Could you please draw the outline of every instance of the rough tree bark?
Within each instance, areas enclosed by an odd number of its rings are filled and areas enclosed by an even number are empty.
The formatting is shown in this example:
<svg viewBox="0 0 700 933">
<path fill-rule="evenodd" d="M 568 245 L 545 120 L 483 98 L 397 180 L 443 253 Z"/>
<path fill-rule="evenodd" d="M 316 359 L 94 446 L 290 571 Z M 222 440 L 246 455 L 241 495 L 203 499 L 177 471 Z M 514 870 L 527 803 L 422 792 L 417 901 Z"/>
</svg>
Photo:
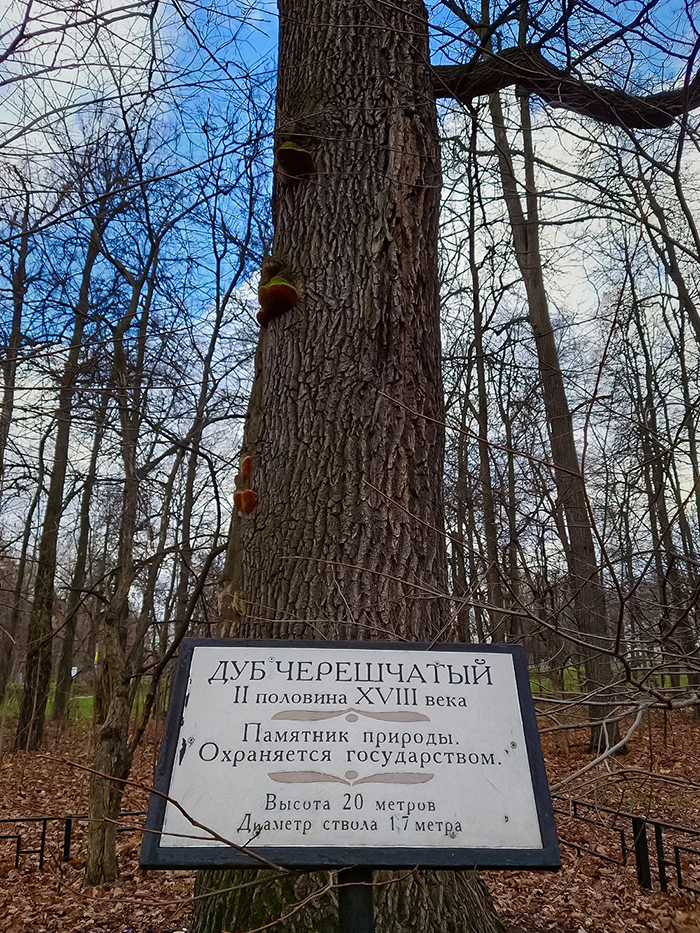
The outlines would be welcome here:
<svg viewBox="0 0 700 933">
<path fill-rule="evenodd" d="M 455 631 L 448 601 L 442 477 L 444 439 L 437 268 L 437 231 L 440 185 L 439 154 L 435 107 L 429 89 L 426 13 L 421 0 L 382 6 L 380 14 L 361 0 L 281 0 L 276 144 L 293 140 L 312 152 L 318 171 L 311 179 L 275 186 L 273 258 L 282 262 L 299 292 L 299 307 L 278 318 L 261 335 L 243 453 L 253 457 L 252 484 L 260 500 L 253 514 L 234 519 L 221 604 L 226 633 L 245 637 L 449 640 Z M 377 905 L 377 931 L 501 931 L 487 891 L 472 873 L 425 872 L 388 887 Z M 193 933 L 254 928 L 279 918 L 318 878 L 303 876 L 196 901 Z M 287 930 L 322 930 L 336 923 L 333 898 L 325 897 L 286 920 Z M 198 893 L 250 880 L 255 872 L 205 872 L 199 876 Z"/>
</svg>

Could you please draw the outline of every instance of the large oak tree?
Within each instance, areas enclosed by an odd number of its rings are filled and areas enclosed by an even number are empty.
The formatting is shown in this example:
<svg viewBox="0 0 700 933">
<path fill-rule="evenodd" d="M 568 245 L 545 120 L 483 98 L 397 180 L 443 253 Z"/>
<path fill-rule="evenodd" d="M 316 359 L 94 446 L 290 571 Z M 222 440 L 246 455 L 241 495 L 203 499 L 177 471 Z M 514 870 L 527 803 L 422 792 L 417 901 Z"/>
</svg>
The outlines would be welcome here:
<svg viewBox="0 0 700 933">
<path fill-rule="evenodd" d="M 447 590 L 442 481 L 444 439 L 437 255 L 437 231 L 440 191 L 439 141 L 429 65 L 427 23 L 421 0 L 371 10 L 365 1 L 280 2 L 280 42 L 276 144 L 292 141 L 312 152 L 317 172 L 308 179 L 285 184 L 276 178 L 273 205 L 275 232 L 272 256 L 299 290 L 299 307 L 273 320 L 261 334 L 243 454 L 253 458 L 252 482 L 260 502 L 253 513 L 234 519 L 222 607 L 228 634 L 247 637 L 453 640 L 456 626 Z M 486 891 L 473 874 L 414 874 L 377 900 L 380 929 L 408 929 L 415 922 L 422 930 L 499 929 Z M 194 930 L 252 929 L 287 912 L 300 894 L 323 884 L 312 877 L 258 886 L 238 896 L 201 901 Z M 321 929 L 333 912 L 332 898 L 325 897 L 287 923 L 299 929 Z M 228 873 L 207 873 L 199 888 L 233 883 Z"/>
<path fill-rule="evenodd" d="M 273 198 L 274 239 L 269 274 L 281 273 L 298 289 L 299 305 L 262 329 L 242 455 L 253 459 L 252 483 L 259 500 L 254 512 L 233 518 L 221 604 L 222 633 L 238 637 L 427 640 L 457 638 L 456 621 L 448 594 L 442 491 L 443 417 L 437 259 L 437 229 L 440 188 L 439 149 L 435 97 L 465 101 L 513 84 L 599 119 L 646 127 L 665 125 L 697 98 L 696 81 L 680 91 L 646 100 L 586 85 L 547 62 L 538 48 L 523 47 L 487 55 L 485 44 L 465 66 L 430 68 L 426 10 L 421 0 L 372 5 L 363 0 L 279 0 L 280 34 L 275 146 L 291 141 L 312 153 L 316 172 L 297 181 L 277 175 Z M 199 877 L 198 892 L 229 891 L 197 902 L 192 930 L 255 929 L 291 912 L 285 929 L 325 930 L 334 914 L 333 895 L 314 898 L 304 911 L 293 906 L 326 883 L 321 877 L 298 876 L 281 881 L 241 872 L 204 872 Z M 500 930 L 486 891 L 472 874 L 414 873 L 377 896 L 378 930 Z"/>
</svg>

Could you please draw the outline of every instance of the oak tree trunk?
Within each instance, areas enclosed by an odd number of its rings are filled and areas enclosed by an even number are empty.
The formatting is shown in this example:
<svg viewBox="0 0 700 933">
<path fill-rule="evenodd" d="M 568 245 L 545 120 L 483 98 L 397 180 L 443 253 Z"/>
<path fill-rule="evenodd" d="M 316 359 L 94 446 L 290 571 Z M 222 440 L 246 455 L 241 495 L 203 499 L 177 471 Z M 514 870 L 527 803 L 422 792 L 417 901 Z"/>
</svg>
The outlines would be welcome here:
<svg viewBox="0 0 700 933">
<path fill-rule="evenodd" d="M 423 640 L 454 638 L 448 598 L 442 480 L 444 434 L 438 299 L 437 240 L 440 176 L 435 106 L 430 94 L 426 14 L 421 0 L 408 0 L 373 10 L 362 0 L 280 0 L 280 42 L 276 145 L 290 140 L 312 152 L 317 171 L 310 179 L 275 185 L 273 259 L 280 261 L 299 292 L 299 307 L 275 319 L 261 335 L 243 453 L 253 458 L 252 484 L 259 501 L 253 513 L 234 518 L 221 608 L 226 632 L 243 637 Z M 411 875 L 405 882 L 380 889 L 376 907 L 378 931 L 501 931 L 487 892 L 474 875 L 430 872 Z M 303 895 L 324 885 L 325 877 L 303 875 L 273 883 L 261 876 L 257 885 L 196 902 L 193 933 L 254 929 L 287 913 Z M 335 929 L 335 899 L 327 894 L 285 921 L 286 931 Z M 199 893 L 255 880 L 256 872 L 205 872 L 198 879 Z"/>
</svg>

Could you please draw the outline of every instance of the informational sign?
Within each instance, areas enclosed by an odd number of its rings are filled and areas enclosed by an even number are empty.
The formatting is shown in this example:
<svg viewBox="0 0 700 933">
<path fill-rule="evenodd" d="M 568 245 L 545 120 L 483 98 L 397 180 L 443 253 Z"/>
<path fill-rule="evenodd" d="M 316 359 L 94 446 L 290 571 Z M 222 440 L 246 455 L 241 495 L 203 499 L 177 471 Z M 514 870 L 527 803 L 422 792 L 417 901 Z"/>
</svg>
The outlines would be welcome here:
<svg viewBox="0 0 700 933">
<path fill-rule="evenodd" d="M 263 866 L 266 862 L 289 867 L 340 867 L 357 864 L 376 866 L 559 868 L 558 844 L 522 649 L 516 646 L 422 645 L 280 641 L 187 640 L 183 643 L 149 812 L 141 860 L 143 867 Z"/>
</svg>

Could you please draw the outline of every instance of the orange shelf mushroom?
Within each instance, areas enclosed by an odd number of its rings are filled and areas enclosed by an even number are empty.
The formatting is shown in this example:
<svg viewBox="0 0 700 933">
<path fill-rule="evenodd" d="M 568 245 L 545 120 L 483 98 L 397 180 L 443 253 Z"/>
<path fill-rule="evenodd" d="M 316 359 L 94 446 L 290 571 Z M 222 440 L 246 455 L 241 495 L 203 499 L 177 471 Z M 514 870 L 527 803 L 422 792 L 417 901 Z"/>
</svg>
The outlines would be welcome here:
<svg viewBox="0 0 700 933">
<path fill-rule="evenodd" d="M 305 179 L 316 173 L 316 167 L 312 155 L 305 149 L 292 142 L 284 142 L 276 149 L 276 157 L 281 179 L 286 182 Z"/>
<path fill-rule="evenodd" d="M 241 465 L 241 473 L 243 480 L 248 479 L 252 475 L 253 465 L 253 459 L 250 455 L 243 458 Z"/>
<path fill-rule="evenodd" d="M 246 489 L 241 492 L 241 506 L 240 510 L 245 514 L 249 514 L 254 510 L 258 503 L 258 497 L 256 492 L 251 489 Z"/>
<path fill-rule="evenodd" d="M 266 284 L 260 286 L 258 290 L 258 297 L 260 304 L 260 309 L 257 315 L 258 322 L 265 328 L 274 319 L 292 308 L 298 305 L 298 293 L 293 284 L 280 275 L 272 277 Z"/>
<path fill-rule="evenodd" d="M 258 503 L 258 495 L 253 489 L 245 489 L 243 490 L 238 490 L 234 492 L 234 505 L 237 511 L 244 514 L 249 514 L 254 510 Z"/>
</svg>

